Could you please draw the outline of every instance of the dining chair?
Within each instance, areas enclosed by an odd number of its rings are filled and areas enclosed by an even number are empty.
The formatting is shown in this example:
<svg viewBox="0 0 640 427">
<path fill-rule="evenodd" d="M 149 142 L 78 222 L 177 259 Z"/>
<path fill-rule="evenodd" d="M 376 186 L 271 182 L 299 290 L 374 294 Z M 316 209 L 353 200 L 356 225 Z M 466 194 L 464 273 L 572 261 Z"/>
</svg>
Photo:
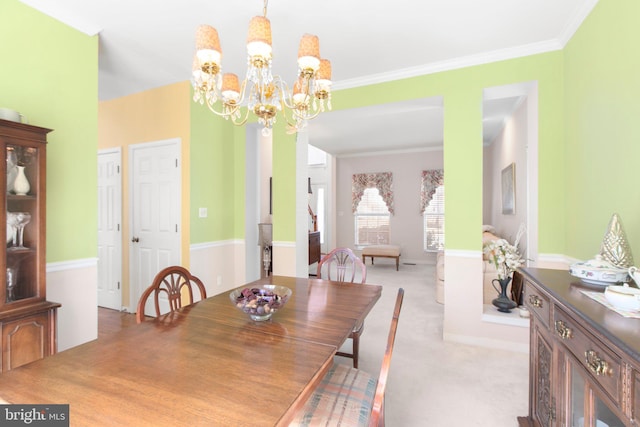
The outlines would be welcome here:
<svg viewBox="0 0 640 427">
<path fill-rule="evenodd" d="M 366 265 L 355 255 L 350 248 L 340 248 L 335 248 L 320 260 L 317 267 L 317 278 L 342 282 L 347 282 L 354 283 L 356 276 L 356 272 L 360 270 L 361 280 L 364 285 L 366 278 Z M 359 340 L 364 328 L 364 323 L 362 322 L 355 326 L 349 336 L 352 341 L 352 353 L 340 352 L 335 353 L 340 356 L 353 359 L 353 367 L 358 369 L 359 349 Z"/>
<path fill-rule="evenodd" d="M 359 270 L 361 274 L 361 283 L 365 283 L 366 279 L 366 267 L 359 257 L 355 255 L 351 249 L 342 247 L 334 249 L 323 257 L 318 263 L 317 270 L 317 277 L 341 282 L 355 282 L 356 278 L 356 274 Z M 324 270 L 324 276 L 322 273 Z"/>
<path fill-rule="evenodd" d="M 379 374 L 377 379 L 370 374 L 344 364 L 334 363 L 302 408 L 295 415 L 288 427 L 317 426 L 357 426 L 384 427 L 384 406 L 385 392 L 398 323 L 405 290 L 401 287 L 398 291 L 384 356 Z"/>
<path fill-rule="evenodd" d="M 155 277 L 152 283 L 143 293 L 138 303 L 136 314 L 137 323 L 141 323 L 144 319 L 145 315 L 145 308 L 148 298 L 153 294 L 156 317 L 161 315 L 159 298 L 161 294 L 166 294 L 169 306 L 169 311 L 174 312 L 183 306 L 182 301 L 182 290 L 185 286 L 188 291 L 189 305 L 194 302 L 193 288 L 194 283 L 199 290 L 201 299 L 206 299 L 206 290 L 201 280 L 189 272 L 186 268 L 179 266 L 169 266 L 160 271 Z"/>
</svg>

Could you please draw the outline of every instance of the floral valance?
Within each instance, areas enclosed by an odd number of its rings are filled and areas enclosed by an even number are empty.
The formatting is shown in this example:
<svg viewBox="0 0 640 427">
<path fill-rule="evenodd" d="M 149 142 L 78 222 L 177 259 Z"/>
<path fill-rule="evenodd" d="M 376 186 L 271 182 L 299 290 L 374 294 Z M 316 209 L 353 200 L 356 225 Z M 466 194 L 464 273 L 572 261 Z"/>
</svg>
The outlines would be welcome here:
<svg viewBox="0 0 640 427">
<path fill-rule="evenodd" d="M 391 214 L 394 214 L 393 187 L 392 172 L 385 172 L 383 173 L 354 174 L 352 178 L 352 212 L 356 213 L 359 204 L 366 188 L 377 188 L 382 198 L 385 202 Z"/>
<path fill-rule="evenodd" d="M 432 198 L 436 191 L 437 187 L 444 184 L 444 173 L 443 169 L 435 169 L 433 170 L 428 170 L 422 171 L 421 200 L 421 214 L 423 214 L 432 199 Z"/>
</svg>

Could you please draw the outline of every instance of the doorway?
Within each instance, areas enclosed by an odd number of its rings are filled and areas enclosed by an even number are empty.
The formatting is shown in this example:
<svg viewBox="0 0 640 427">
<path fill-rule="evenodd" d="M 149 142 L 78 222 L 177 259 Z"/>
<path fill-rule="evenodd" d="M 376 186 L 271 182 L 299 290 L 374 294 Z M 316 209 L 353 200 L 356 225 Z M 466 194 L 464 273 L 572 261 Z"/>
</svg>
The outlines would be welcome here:
<svg viewBox="0 0 640 427">
<path fill-rule="evenodd" d="M 98 151 L 98 283 L 97 290 L 98 306 L 120 311 L 122 307 L 122 229 L 121 225 L 122 207 L 121 148 L 102 150 Z"/>
<path fill-rule="evenodd" d="M 179 265 L 181 261 L 180 251 L 181 233 L 181 143 L 180 138 L 132 145 L 129 148 L 130 230 L 130 299 L 133 312 L 142 293 L 152 282 L 156 274 L 165 267 L 172 265 Z M 161 310 L 167 303 L 165 296 L 165 301 L 161 301 Z M 151 309 L 144 312 L 154 315 Z"/>
<path fill-rule="evenodd" d="M 518 243 L 519 254 L 525 259 L 525 265 L 532 266 L 538 256 L 538 197 L 538 94 L 537 81 L 487 88 L 483 92 L 483 223 L 486 229 L 492 227 L 491 238 L 503 238 L 512 244 Z M 487 268 L 483 278 L 485 291 L 484 302 L 488 303 L 496 294 L 489 282 L 496 274 Z"/>
</svg>

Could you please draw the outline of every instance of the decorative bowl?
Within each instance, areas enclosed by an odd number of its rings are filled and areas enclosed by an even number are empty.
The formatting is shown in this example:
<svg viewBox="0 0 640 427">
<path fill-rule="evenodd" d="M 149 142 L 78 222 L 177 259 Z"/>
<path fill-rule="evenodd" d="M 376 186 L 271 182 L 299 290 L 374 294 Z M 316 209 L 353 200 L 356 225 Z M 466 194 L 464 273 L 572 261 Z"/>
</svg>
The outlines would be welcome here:
<svg viewBox="0 0 640 427">
<path fill-rule="evenodd" d="M 603 259 L 599 254 L 594 259 L 582 262 L 578 262 L 571 265 L 569 270 L 570 274 L 581 279 L 585 283 L 604 286 L 612 284 L 626 281 L 628 272 L 627 269 L 620 268 Z"/>
<path fill-rule="evenodd" d="M 615 307 L 621 309 L 635 311 L 640 310 L 640 289 L 631 287 L 626 282 L 623 286 L 615 285 L 608 286 L 605 290 L 604 295 L 608 302 Z"/>
<path fill-rule="evenodd" d="M 251 288 L 247 287 L 232 290 L 229 296 L 232 303 L 240 310 L 249 315 L 250 318 L 255 321 L 264 321 L 270 319 L 275 312 L 282 309 L 292 294 L 292 290 L 284 286 L 267 284 Z"/>
<path fill-rule="evenodd" d="M 2 107 L 4 108 L 0 108 L 0 119 L 2 119 L 17 122 L 21 122 L 21 114 L 18 112 L 14 110 L 7 108 Z"/>
</svg>

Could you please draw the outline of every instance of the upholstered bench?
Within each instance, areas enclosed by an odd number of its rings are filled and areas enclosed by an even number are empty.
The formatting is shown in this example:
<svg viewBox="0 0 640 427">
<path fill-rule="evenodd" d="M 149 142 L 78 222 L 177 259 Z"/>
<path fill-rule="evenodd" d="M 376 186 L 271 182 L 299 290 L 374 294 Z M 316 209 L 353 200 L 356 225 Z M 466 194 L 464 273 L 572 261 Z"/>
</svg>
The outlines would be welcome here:
<svg viewBox="0 0 640 427">
<path fill-rule="evenodd" d="M 366 257 L 370 257 L 372 265 L 374 264 L 374 257 L 390 258 L 394 258 L 396 261 L 396 270 L 400 269 L 399 268 L 399 258 L 401 254 L 400 247 L 395 245 L 374 245 L 365 247 L 362 251 L 362 260 L 366 265 Z"/>
</svg>

